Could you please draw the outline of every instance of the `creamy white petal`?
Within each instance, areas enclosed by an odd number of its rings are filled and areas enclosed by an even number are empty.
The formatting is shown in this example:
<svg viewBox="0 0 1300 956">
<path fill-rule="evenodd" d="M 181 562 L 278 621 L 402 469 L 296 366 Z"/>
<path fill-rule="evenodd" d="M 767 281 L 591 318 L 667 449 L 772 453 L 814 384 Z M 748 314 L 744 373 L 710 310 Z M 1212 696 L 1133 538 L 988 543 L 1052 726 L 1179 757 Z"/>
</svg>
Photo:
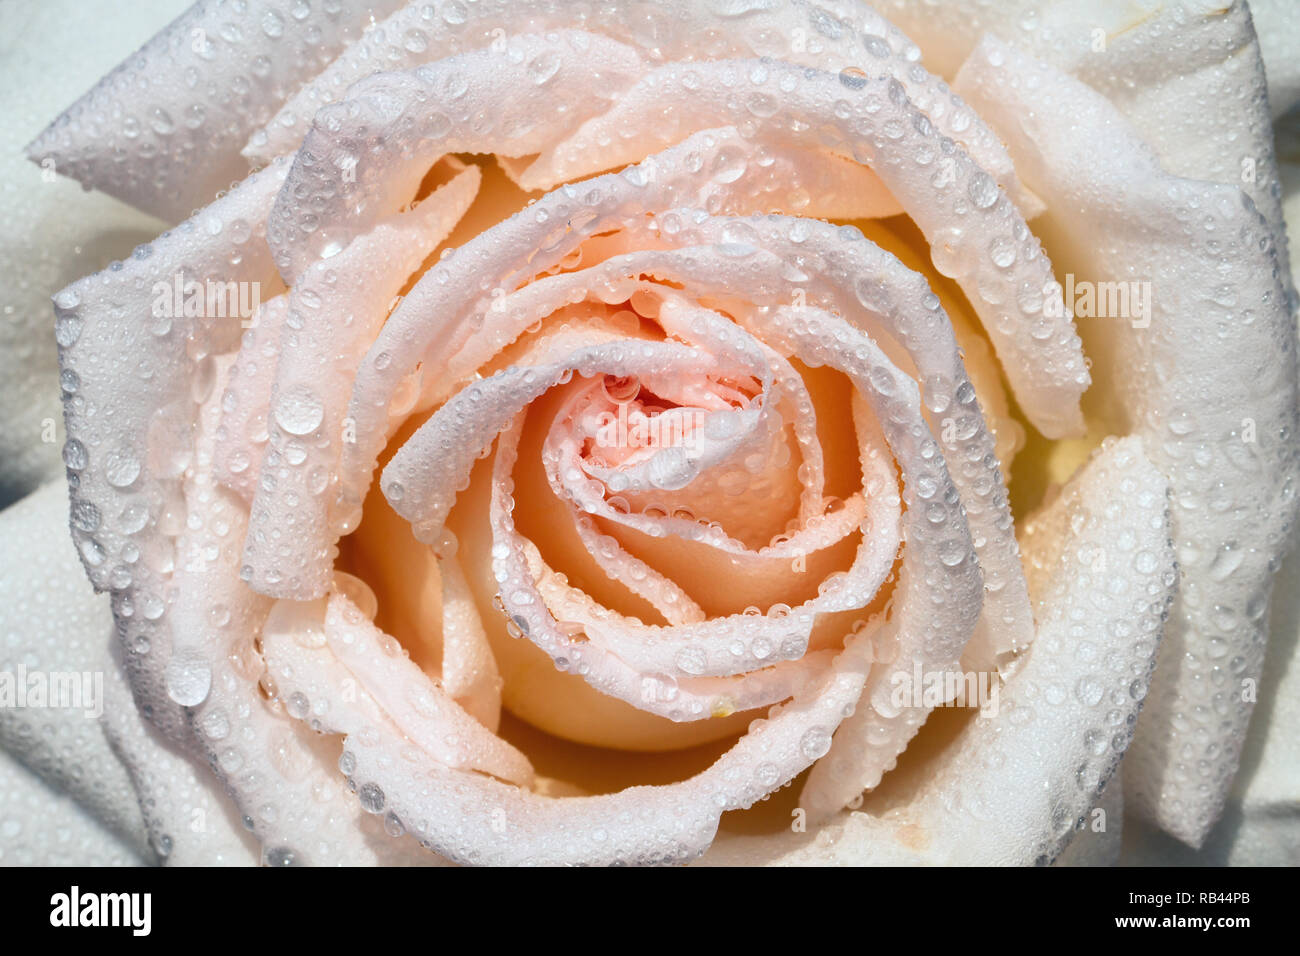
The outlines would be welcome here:
<svg viewBox="0 0 1300 956">
<path fill-rule="evenodd" d="M 318 72 L 358 36 L 373 15 L 384 16 L 397 6 L 397 0 L 381 0 L 313 5 L 292 0 L 251 0 L 238 6 L 219 0 L 200 0 L 76 101 L 27 147 L 33 162 L 54 161 L 59 172 L 169 221 L 178 222 L 247 175 L 250 166 L 238 153 L 250 133 L 267 120 L 290 93 Z"/>
<path fill-rule="evenodd" d="M 1170 481 L 1181 584 L 1161 662 L 1126 777 L 1134 808 L 1186 842 L 1199 844 L 1219 814 L 1232 779 L 1254 700 L 1245 690 L 1261 676 L 1272 575 L 1288 546 L 1296 505 L 1297 368 L 1295 327 L 1285 292 L 1286 269 L 1268 223 L 1239 187 L 1169 175 L 1111 103 L 1079 82 L 988 37 L 964 67 L 958 85 L 1005 135 L 1024 178 L 1050 205 L 1041 227 L 1057 258 L 1083 283 L 1120 283 L 1139 294 L 1145 288 L 1147 311 L 1081 323 L 1101 379 L 1095 388 L 1111 427 L 1143 435 L 1151 459 Z M 1097 164 L 1089 157 L 1100 149 L 1111 161 Z"/>
<path fill-rule="evenodd" d="M 0 804 L 4 809 L 0 816 L 0 866 L 51 866 L 102 867 L 139 866 L 146 862 L 139 849 L 110 829 L 62 790 L 48 785 L 7 752 L 0 750 Z"/>
<path fill-rule="evenodd" d="M 103 195 L 90 196 L 60 175 L 57 165 L 35 166 L 22 155 L 22 147 L 62 108 L 183 7 L 183 0 L 117 0 L 99 5 L 102 16 L 88 17 L 78 0 L 58 0 L 46 3 L 0 5 L 0 27 L 5 65 L 0 74 L 0 275 L 5 279 L 0 303 L 0 506 L 10 504 L 60 472 L 58 452 L 62 439 L 57 352 L 52 340 L 49 296 L 76 278 L 99 268 L 155 235 L 163 223 Z"/>
<path fill-rule="evenodd" d="M 1270 108 L 1274 117 L 1281 117 L 1300 101 L 1300 7 L 1288 0 L 1250 0 L 1249 7 L 1258 36 L 1267 76 Z"/>
<path fill-rule="evenodd" d="M 166 741 L 142 716 L 118 668 L 105 673 L 105 704 L 104 731 L 131 777 L 154 855 L 160 862 L 174 866 L 256 866 L 261 856 L 255 841 L 239 818 L 239 813 L 205 764 Z"/>
<path fill-rule="evenodd" d="M 1239 186 L 1253 201 L 1273 229 L 1275 245 L 1286 248 L 1262 52 L 1245 1 L 1237 0 L 1226 5 L 1218 0 L 1055 0 L 1046 4 L 1019 2 L 988 4 L 975 0 L 940 0 L 937 9 L 905 0 L 885 0 L 885 8 L 922 46 L 932 67 L 952 78 L 985 32 L 1080 80 L 1107 99 L 1138 130 L 1169 174 Z M 1290 277 L 1283 284 L 1291 291 Z"/>
<path fill-rule="evenodd" d="M 141 859 L 153 860 L 133 783 L 105 736 L 99 717 L 104 705 L 102 693 L 109 673 L 116 667 L 111 655 L 113 624 L 107 599 L 94 593 L 77 562 L 75 549 L 56 531 L 66 520 L 66 488 L 54 481 L 0 514 L 0 619 L 5 640 L 0 645 L 0 678 L 7 696 L 32 679 L 52 690 L 54 676 L 71 681 L 67 703 L 81 703 L 80 707 L 19 706 L 16 698 L 0 709 L 0 746 L 42 779 L 49 788 L 81 806 L 85 815 L 116 835 L 123 846 Z"/>
</svg>

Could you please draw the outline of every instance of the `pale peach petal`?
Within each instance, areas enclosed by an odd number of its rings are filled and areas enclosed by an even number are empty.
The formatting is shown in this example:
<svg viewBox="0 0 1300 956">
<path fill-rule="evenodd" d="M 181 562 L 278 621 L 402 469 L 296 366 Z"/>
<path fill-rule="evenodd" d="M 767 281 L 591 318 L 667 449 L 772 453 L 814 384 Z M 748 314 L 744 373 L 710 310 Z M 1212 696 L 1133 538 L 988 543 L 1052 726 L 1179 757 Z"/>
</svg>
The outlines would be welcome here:
<svg viewBox="0 0 1300 956">
<path fill-rule="evenodd" d="M 255 134 L 244 152 L 251 159 L 262 163 L 295 149 L 308 132 L 307 123 L 322 107 L 343 99 L 352 85 L 373 73 L 378 62 L 389 70 L 408 70 L 474 51 L 492 50 L 520 60 L 528 55 L 515 45 L 519 35 L 571 29 L 609 37 L 641 51 L 644 62 L 766 57 L 834 73 L 842 70 L 855 85 L 869 71 L 879 71 L 915 105 L 944 135 L 962 143 L 1031 217 L 1042 208 L 1017 181 L 1011 161 L 997 136 L 938 79 L 920 66 L 920 49 L 867 5 L 852 2 L 832 12 L 816 3 L 758 4 L 735 10 L 719 9 L 686 0 L 635 2 L 617 7 L 556 6 L 535 0 L 484 0 L 439 17 L 427 3 L 412 2 L 377 24 L 293 96 L 267 126 Z M 890 214 L 899 207 L 870 170 L 853 171 L 821 151 L 802 149 L 798 165 L 810 203 L 829 214 L 851 218 Z M 459 100 L 469 93 L 468 67 L 440 74 L 436 92 L 441 103 Z M 538 86 L 550 89 L 556 64 L 549 58 L 531 60 L 525 90 Z M 570 132 L 571 101 L 564 100 L 563 115 L 549 126 L 550 140 L 534 153 L 552 149 Z M 835 182 L 854 187 L 845 207 L 832 206 L 819 190 L 824 186 L 840 191 Z M 503 166 L 519 181 L 540 158 L 507 159 Z M 764 92 L 748 101 L 756 118 L 769 114 L 772 102 Z M 561 180 L 532 173 L 529 188 L 554 188 Z M 597 159 L 587 173 L 595 173 L 618 164 Z M 776 174 L 789 172 L 778 152 Z M 815 208 L 785 207 L 819 216 Z M 654 150 L 647 148 L 631 158 L 638 160 Z"/>
<path fill-rule="evenodd" d="M 346 418 L 346 398 L 357 366 L 408 278 L 450 233 L 475 196 L 480 178 L 477 166 L 468 166 L 410 211 L 398 215 L 358 238 L 339 254 L 308 268 L 290 290 L 267 415 L 268 442 L 264 451 L 251 512 L 241 575 L 253 589 L 270 596 L 309 600 L 323 595 L 331 580 L 338 532 L 355 526 L 356 515 L 331 513 L 342 445 L 353 439 Z"/>
<path fill-rule="evenodd" d="M 818 751 L 861 689 L 865 666 L 853 644 L 818 681 L 754 729 L 706 771 L 680 784 L 662 787 L 637 787 L 599 797 L 547 798 L 482 775 L 454 771 L 404 754 L 395 725 L 384 725 L 379 706 L 365 693 L 352 702 L 340 693 L 346 671 L 320 653 L 298 655 L 281 681 L 303 695 L 325 730 L 346 735 L 340 767 L 347 774 L 366 812 L 384 816 L 394 832 L 408 831 L 426 847 L 456 862 L 483 864 L 538 864 L 682 863 L 698 855 L 709 845 L 723 811 L 748 805 L 789 779 Z"/>
<path fill-rule="evenodd" d="M 216 435 L 214 470 L 221 483 L 237 493 L 251 506 L 255 493 L 268 434 L 268 414 L 278 366 L 282 330 L 289 313 L 290 295 L 282 294 L 262 304 L 252 318 L 245 332 L 223 395 L 222 416 Z"/>
<path fill-rule="evenodd" d="M 1121 821 L 1111 812 L 1099 817 L 1098 809 L 1114 808 L 1115 773 L 1130 738 L 1152 674 L 1163 618 L 1177 588 L 1165 480 L 1143 454 L 1139 438 L 1109 442 L 1025 532 L 1025 553 L 1043 571 L 1034 595 L 1040 634 L 983 715 L 974 715 L 937 758 L 919 764 L 893 785 L 888 798 L 840 815 L 817 834 L 721 839 L 703 862 L 724 865 L 742 860 L 795 865 L 1041 865 L 1054 860 L 1098 825 L 1116 837 Z"/>
<path fill-rule="evenodd" d="M 453 548 L 445 540 L 440 542 L 438 565 L 442 594 L 442 653 L 441 672 L 442 686 L 448 695 L 491 732 L 495 733 L 499 724 L 501 703 L 501 679 L 484 631 L 479 611 Z"/>
<path fill-rule="evenodd" d="M 576 31 L 561 32 L 519 37 L 513 50 L 479 50 L 404 73 L 378 73 L 351 86 L 346 100 L 322 109 L 296 155 L 284 189 L 266 227 L 280 273 L 293 283 L 317 260 L 331 256 L 409 202 L 432 164 L 450 153 L 497 153 L 508 156 L 532 154 L 563 124 L 576 125 L 630 85 L 641 66 L 636 50 L 610 39 Z M 440 93 L 454 75 L 472 75 L 476 80 L 459 99 L 448 99 Z M 534 87 L 528 77 L 540 62 L 551 76 L 546 88 L 529 97 L 519 93 Z M 537 104 L 542 101 L 577 105 L 543 121 Z"/>
<path fill-rule="evenodd" d="M 130 645 L 123 653 L 165 664 L 163 696 L 156 699 L 150 716 L 155 721 L 162 701 L 178 708 L 185 729 L 175 740 L 209 765 L 234 800 L 243 826 L 261 843 L 263 863 L 274 866 L 343 860 L 357 865 L 439 862 L 431 856 L 412 861 L 409 847 L 379 839 L 384 832 L 380 822 L 362 814 L 337 782 L 333 766 L 338 754 L 327 741 L 286 723 L 285 710 L 297 712 L 297 701 L 288 694 L 276 701 L 268 700 L 275 692 L 255 643 L 285 639 L 310 645 L 324 639 L 311 617 L 309 604 L 274 602 L 244 586 L 238 577 L 239 546 L 246 530 L 247 510 L 241 499 L 216 483 L 212 475 L 215 431 L 222 412 L 219 402 L 232 357 L 219 359 L 218 386 L 197 413 L 194 466 L 183 486 L 187 517 L 184 530 L 174 539 L 176 567 L 170 578 L 172 600 L 161 629 Z"/>
</svg>

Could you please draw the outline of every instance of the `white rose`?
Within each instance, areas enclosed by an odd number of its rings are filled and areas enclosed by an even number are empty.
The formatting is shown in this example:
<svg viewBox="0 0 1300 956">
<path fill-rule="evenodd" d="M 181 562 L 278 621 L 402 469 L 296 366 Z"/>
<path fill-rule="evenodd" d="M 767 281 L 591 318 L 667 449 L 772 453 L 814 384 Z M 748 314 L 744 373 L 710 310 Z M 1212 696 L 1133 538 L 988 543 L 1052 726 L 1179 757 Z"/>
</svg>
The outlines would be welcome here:
<svg viewBox="0 0 1300 956">
<path fill-rule="evenodd" d="M 1006 862 L 1113 859 L 1118 847 L 1121 756 L 1128 809 L 1194 847 L 1204 840 L 1226 800 L 1261 677 L 1271 579 L 1287 546 L 1294 509 L 1296 387 L 1294 304 L 1259 51 L 1246 8 L 1161 10 L 1109 23 L 1068 3 L 1004 22 L 977 5 L 885 5 L 892 24 L 859 3 L 632 4 L 620 10 L 451 1 L 386 7 L 373 29 L 350 7 L 195 6 L 33 142 L 31 158 L 174 222 L 255 164 L 265 167 L 126 260 L 55 295 L 74 537 L 92 583 L 112 593 L 117 671 L 108 676 L 104 728 L 150 814 L 144 822 L 154 852 L 173 861 L 241 860 L 253 843 L 264 862 L 610 863 L 707 861 Z M 576 743 L 681 754 L 651 787 L 641 767 L 600 779 L 560 741 L 542 742 L 517 719 Z M 1035 436 L 1017 465 L 1021 505 L 1042 502 L 1016 538 L 1004 476 L 1021 441 L 998 371 Z M 196 811 L 220 821 L 227 793 L 245 827 L 195 841 L 181 824 Z M 4 743 L 80 797 L 14 720 Z M 43 526 L 44 493 L 6 517 L 16 542 Z M 98 814 L 139 847 L 139 824 L 108 798 Z M 810 767 L 792 812 L 771 796 Z M 949 673 L 970 680 L 925 695 L 931 678 Z M 22 593 L 6 604 L 15 618 L 33 614 Z M 495 154 L 501 171 L 453 155 Z M 684 747 L 715 743 L 712 763 Z"/>
</svg>

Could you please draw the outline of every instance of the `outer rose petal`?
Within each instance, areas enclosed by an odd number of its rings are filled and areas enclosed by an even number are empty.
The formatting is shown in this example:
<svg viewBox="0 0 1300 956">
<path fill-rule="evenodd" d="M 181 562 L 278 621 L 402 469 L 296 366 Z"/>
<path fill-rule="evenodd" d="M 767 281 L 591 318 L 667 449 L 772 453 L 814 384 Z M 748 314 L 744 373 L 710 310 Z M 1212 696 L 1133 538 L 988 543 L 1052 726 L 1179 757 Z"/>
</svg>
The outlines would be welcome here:
<svg viewBox="0 0 1300 956">
<path fill-rule="evenodd" d="M 105 196 L 89 196 L 56 174 L 58 167 L 38 169 L 22 157 L 22 147 L 61 108 L 182 7 L 182 0 L 125 0 L 101 4 L 93 21 L 85 16 L 84 5 L 76 1 L 0 5 L 0 37 L 4 37 L 4 69 L 0 73 L 0 272 L 5 285 L 0 318 L 0 507 L 12 503 L 59 473 L 57 429 L 63 430 L 58 405 L 57 351 L 50 339 L 49 296 L 73 279 L 102 267 L 109 259 L 127 254 L 132 246 L 155 235 L 162 224 Z"/>
<path fill-rule="evenodd" d="M 1260 706 L 1252 718 L 1242 754 L 1241 768 L 1234 780 L 1223 816 L 1199 850 L 1193 850 L 1138 820 L 1125 828 L 1125 861 L 1147 865 L 1223 865 L 1288 866 L 1300 857 L 1300 659 L 1300 553 L 1292 551 L 1278 573 L 1270 611 L 1270 636 L 1259 689 Z M 1292 228 L 1300 221 L 1300 163 L 1296 161 L 1300 130 L 1290 124 L 1279 126 L 1277 144 L 1285 193 L 1284 212 Z M 1292 274 L 1300 273 L 1300 244 L 1291 244 Z"/>
<path fill-rule="evenodd" d="M 1275 245 L 1286 247 L 1260 46 L 1244 0 L 1225 5 L 1219 0 L 1145 0 L 1102 4 L 1089 0 L 1059 0 L 1045 4 L 1014 1 L 989 5 L 973 0 L 942 0 L 938 9 L 896 0 L 900 25 L 914 31 L 928 55 L 935 54 L 940 72 L 953 78 L 978 38 L 987 32 L 1081 80 L 1103 96 L 1139 131 L 1169 174 L 1236 185 L 1248 194 L 1273 228 Z"/>
<path fill-rule="evenodd" d="M 404 70 L 469 51 L 501 46 L 502 34 L 539 33 L 561 29 L 582 29 L 642 49 L 646 64 L 741 57 L 767 57 L 835 73 L 847 67 L 859 71 L 866 66 L 893 79 L 943 134 L 961 142 L 1031 216 L 1039 209 L 1016 181 L 1009 158 L 995 135 L 937 78 L 918 67 L 919 49 L 865 3 L 846 3 L 833 10 L 805 0 L 719 7 L 686 0 L 633 2 L 591 10 L 582 5 L 558 5 L 541 0 L 482 0 L 457 10 L 455 16 L 435 16 L 431 5 L 414 1 L 378 24 L 293 96 L 271 123 L 254 135 L 244 154 L 261 163 L 295 149 L 321 106 L 340 100 L 353 83 L 373 73 L 377 62 L 392 70 Z M 551 149 L 567 134 L 571 103 L 550 127 Z M 516 179 L 542 162 L 526 156 L 503 164 Z M 452 101 L 465 93 L 461 74 L 450 74 L 442 91 Z M 534 178 L 526 188 L 553 188 L 560 180 Z M 529 73 L 534 82 L 550 83 L 549 66 Z M 595 164 L 587 172 L 597 172 L 613 164 Z"/>
<path fill-rule="evenodd" d="M 187 279 L 258 283 L 265 298 L 280 286 L 261 227 L 288 165 L 283 163 L 255 175 L 195 218 L 136 250 L 131 259 L 69 286 L 55 297 L 56 331 L 63 373 L 78 376 L 79 389 L 64 396 L 69 435 L 63 454 L 73 492 L 72 533 L 95 588 L 117 592 L 121 642 L 133 689 L 154 701 L 152 720 L 168 737 L 185 738 L 184 719 L 166 692 L 170 642 L 159 639 L 171 629 L 164 599 L 174 560 L 170 542 L 156 529 L 175 534 L 184 511 L 179 479 L 193 458 L 193 426 L 199 402 L 206 401 L 216 383 L 216 355 L 232 348 L 241 330 L 238 318 L 224 321 L 153 316 L 154 283 L 182 275 Z"/>
<path fill-rule="evenodd" d="M 1286 0 L 1251 0 L 1249 5 L 1264 60 L 1268 83 L 1269 103 L 1273 117 L 1280 117 L 1300 101 L 1300 7 Z"/>
<path fill-rule="evenodd" d="M 120 671 L 116 666 L 105 674 L 105 702 L 104 731 L 116 754 L 131 776 L 152 849 L 161 862 L 175 866 L 253 866 L 259 861 L 259 848 L 207 766 L 171 745 L 141 714 Z"/>
<path fill-rule="evenodd" d="M 17 677 L 20 667 L 43 672 L 107 673 L 116 668 L 110 654 L 112 623 L 107 602 L 87 585 L 73 549 L 49 530 L 63 525 L 67 499 L 61 482 L 53 482 L 0 513 L 0 540 L 6 544 L 0 555 L 0 629 L 6 637 L 0 649 L 0 672 Z M 55 790 L 68 795 L 141 858 L 152 857 L 132 782 L 113 752 L 99 722 L 79 709 L 0 707 L 0 745 Z"/>
<path fill-rule="evenodd" d="M 1243 681 L 1259 682 L 1272 576 L 1289 543 L 1295 508 L 1297 405 L 1296 335 L 1283 284 L 1285 272 L 1267 222 L 1236 187 L 1176 178 L 1166 173 L 1111 104 L 1079 82 L 988 37 L 961 72 L 960 85 L 1006 135 L 1023 174 L 1053 210 L 1043 225 L 1062 261 L 1090 279 L 1130 278 L 1152 283 L 1150 328 L 1137 328 L 1120 319 L 1095 319 L 1084 328 L 1099 369 L 1108 370 L 1099 390 L 1113 421 L 1144 436 L 1151 459 L 1170 479 L 1182 583 L 1157 677 L 1125 780 L 1137 809 L 1186 842 L 1198 845 L 1219 815 L 1235 769 L 1255 695 L 1242 693 Z M 1092 161 L 1100 147 L 1112 162 Z"/>
<path fill-rule="evenodd" d="M 964 730 L 936 759 L 922 763 L 866 811 L 845 814 L 811 838 L 793 834 L 775 838 L 735 838 L 721 842 L 704 861 L 723 864 L 742 860 L 798 865 L 956 864 L 961 865 L 1022 865 L 1051 863 L 1078 832 L 1096 821 L 1092 811 L 1127 746 L 1154 664 L 1162 623 L 1176 587 L 1165 481 L 1144 455 L 1138 438 L 1109 442 L 1025 531 L 1026 560 L 1043 571 L 1035 597 L 1041 632 L 1001 691 L 994 716 L 972 716 Z"/>
<path fill-rule="evenodd" d="M 1293 866 L 1300 857 L 1300 655 L 1300 554 L 1292 553 L 1279 573 L 1271 610 L 1272 631 L 1259 690 L 1261 704 L 1253 716 L 1241 759 L 1241 770 L 1235 778 L 1222 819 L 1199 849 L 1188 848 L 1140 819 L 1125 825 L 1125 861 L 1143 865 L 1192 866 Z"/>
<path fill-rule="evenodd" d="M 198 2 L 82 97 L 27 148 L 32 161 L 54 160 L 59 171 L 167 220 L 179 221 L 248 173 L 248 165 L 237 152 L 245 140 L 295 88 L 314 75 L 358 36 L 373 14 L 384 15 L 397 6 L 397 0 L 311 5 L 285 0 L 251 0 L 239 11 L 223 0 Z"/>
<path fill-rule="evenodd" d="M 5 825 L 0 831 L 0 866 L 116 867 L 145 865 L 139 850 L 110 829 L 65 791 L 51 787 L 7 752 L 0 750 L 0 804 L 4 807 Z"/>
<path fill-rule="evenodd" d="M 379 839 L 383 826 L 362 814 L 333 781 L 332 756 L 314 740 L 297 735 L 256 697 L 251 637 L 261 629 L 270 604 L 239 581 L 238 545 L 246 534 L 247 506 L 213 481 L 217 419 L 241 329 L 239 320 L 154 316 L 152 283 L 183 273 L 189 279 L 260 283 L 264 299 L 275 295 L 280 286 L 262 228 L 288 164 L 281 163 L 251 177 L 235 190 L 123 262 L 71 286 L 55 298 L 62 367 L 82 377 L 82 388 L 64 400 L 71 436 L 64 452 L 74 496 L 72 523 L 84 566 L 96 587 L 113 590 L 119 655 L 135 695 L 150 706 L 149 720 L 166 738 L 198 751 L 236 798 L 242 825 L 262 841 L 265 862 L 280 865 L 314 858 L 363 863 L 404 861 L 412 847 Z M 144 785 L 153 793 L 149 759 L 139 760 Z M 439 862 L 421 853 L 421 862 Z"/>
</svg>

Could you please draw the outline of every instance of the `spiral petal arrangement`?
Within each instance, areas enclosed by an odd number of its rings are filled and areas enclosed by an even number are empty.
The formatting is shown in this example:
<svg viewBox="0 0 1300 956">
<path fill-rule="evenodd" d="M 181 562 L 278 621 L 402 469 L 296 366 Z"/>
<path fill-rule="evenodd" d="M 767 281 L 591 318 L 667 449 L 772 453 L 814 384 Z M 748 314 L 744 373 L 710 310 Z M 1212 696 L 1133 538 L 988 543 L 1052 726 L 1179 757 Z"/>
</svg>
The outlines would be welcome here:
<svg viewBox="0 0 1300 956">
<path fill-rule="evenodd" d="M 1035 151 L 1082 153 L 1048 108 L 1072 105 L 1143 174 L 1143 203 L 1165 188 L 1272 263 L 1277 210 L 1187 186 L 1153 164 L 1081 83 L 986 38 L 960 74 L 970 105 L 920 65 L 920 49 L 865 5 L 766 0 L 580 6 L 542 0 L 371 4 L 372 26 L 352 6 L 264 3 L 253 35 L 232 27 L 221 4 L 200 4 L 38 138 L 30 153 L 143 207 L 177 215 L 231 180 L 232 148 L 260 169 L 128 259 L 56 295 L 73 537 L 95 588 L 111 592 L 120 659 L 142 713 L 169 739 L 211 766 L 271 864 L 388 861 L 578 864 L 689 862 L 710 848 L 724 813 L 753 806 L 807 771 L 799 805 L 830 833 L 862 830 L 839 814 L 892 770 L 939 700 L 899 703 L 897 687 L 919 673 L 978 672 L 1009 688 L 1010 712 L 968 728 L 906 808 L 853 837 L 862 860 L 911 858 L 918 828 L 942 842 L 952 819 L 993 817 L 989 752 L 1019 754 L 1031 795 L 1004 805 L 1007 836 L 936 857 L 1048 863 L 1063 850 L 1129 747 L 1175 587 L 1173 535 L 1188 570 L 1177 614 L 1188 648 L 1214 657 L 1211 630 L 1240 613 L 1257 622 L 1293 505 L 1294 343 L 1274 333 L 1292 287 L 1281 271 L 1249 294 L 1263 304 L 1256 345 L 1281 347 L 1290 364 L 1256 389 L 1264 454 L 1223 452 L 1252 481 L 1253 521 L 1281 528 L 1232 585 L 1230 615 L 1203 593 L 1209 550 L 1231 550 L 1216 522 L 1166 515 L 1165 493 L 1213 497 L 1223 470 L 1180 476 L 1187 431 L 1162 444 L 1158 410 L 1138 413 L 1082 474 L 1026 530 L 1024 566 L 1008 499 L 998 377 L 963 343 L 986 340 L 1020 412 L 1047 439 L 1080 435 L 1090 366 L 1049 258 L 1029 225 L 1109 186 L 1103 175 L 1054 166 Z M 537 693 L 600 701 L 604 731 L 555 718 L 560 733 L 644 744 L 655 732 L 731 744 L 708 768 L 675 783 L 586 796 L 555 796 L 527 755 L 500 734 L 503 707 L 531 720 Z M 1139 730 L 1137 786 L 1149 814 L 1192 843 L 1215 816 L 1236 752 L 1195 795 L 1184 763 L 1153 751 Z M 1148 723 L 1217 755 L 1216 693 L 1168 668 Z M 416 647 L 378 596 L 393 591 L 347 560 L 348 538 L 366 532 L 420 557 L 396 577 L 424 630 Z M 919 231 L 935 270 L 918 271 L 868 236 L 870 221 L 903 213 Z M 196 81 L 149 90 L 128 126 L 104 132 L 95 118 L 159 72 Z M 1116 245 L 1092 255 L 1105 275 L 1145 252 L 1141 239 L 1093 208 Z M 495 165 L 523 198 L 509 215 L 476 214 Z M 258 290 L 251 316 L 210 315 L 211 287 Z M 523 658 L 560 674 L 530 698 L 511 682 Z M 1162 402 L 1203 400 L 1170 363 L 1159 365 Z M 1261 648 L 1250 625 L 1229 645 L 1253 674 Z M 159 297 L 194 286 L 200 305 L 158 309 Z M 1052 752 L 1015 735 L 1033 722 Z M 1250 709 L 1220 716 L 1237 735 Z M 1148 778 L 1175 775 L 1174 797 Z"/>
</svg>

